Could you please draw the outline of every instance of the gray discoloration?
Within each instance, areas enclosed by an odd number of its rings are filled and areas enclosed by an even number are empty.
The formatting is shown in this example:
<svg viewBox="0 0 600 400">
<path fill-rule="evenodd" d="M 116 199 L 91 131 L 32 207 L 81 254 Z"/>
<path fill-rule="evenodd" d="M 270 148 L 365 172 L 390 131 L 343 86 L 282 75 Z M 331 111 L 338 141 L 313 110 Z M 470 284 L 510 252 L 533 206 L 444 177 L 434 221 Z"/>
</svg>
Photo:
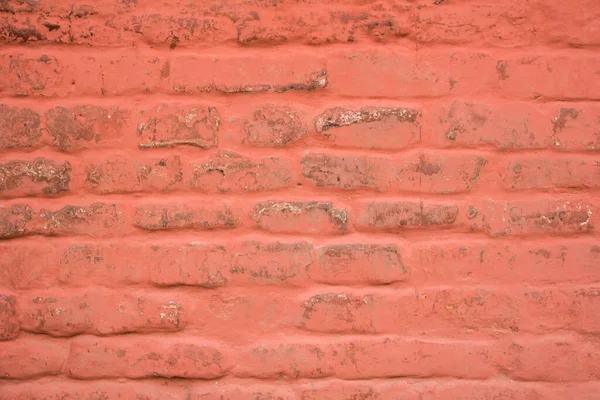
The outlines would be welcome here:
<svg viewBox="0 0 600 400">
<path fill-rule="evenodd" d="M 62 165 L 58 164 L 53 161 L 42 158 L 38 158 L 32 161 L 27 161 L 15 160 L 4 164 L 0 164 L 0 193 L 6 192 L 17 188 L 22 185 L 24 178 L 36 183 L 47 183 L 40 189 L 41 193 L 48 195 L 55 195 L 69 190 L 71 165 L 67 162 Z"/>
<path fill-rule="evenodd" d="M 330 109 L 318 116 L 315 121 L 315 128 L 317 132 L 323 132 L 331 128 L 336 127 L 348 126 L 353 124 L 373 122 L 382 120 L 386 118 L 394 117 L 401 121 L 415 122 L 420 113 L 416 110 L 404 108 L 392 107 L 365 107 L 359 110 L 354 110 L 343 108 L 336 108 Z"/>
</svg>

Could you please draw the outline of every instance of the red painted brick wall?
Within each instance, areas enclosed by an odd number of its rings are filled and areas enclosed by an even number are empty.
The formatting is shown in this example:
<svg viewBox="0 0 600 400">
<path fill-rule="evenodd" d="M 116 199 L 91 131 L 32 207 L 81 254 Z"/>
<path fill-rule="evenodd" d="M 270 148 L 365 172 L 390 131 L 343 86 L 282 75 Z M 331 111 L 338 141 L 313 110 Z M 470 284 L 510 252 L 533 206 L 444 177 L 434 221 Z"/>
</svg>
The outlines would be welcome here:
<svg viewBox="0 0 600 400">
<path fill-rule="evenodd" d="M 400 399 L 596 399 L 600 398 L 600 239 L 596 226 L 600 207 L 600 3 L 596 0 L 322 0 L 168 0 L 0 0 L 0 396 L 1 400 Z"/>
</svg>

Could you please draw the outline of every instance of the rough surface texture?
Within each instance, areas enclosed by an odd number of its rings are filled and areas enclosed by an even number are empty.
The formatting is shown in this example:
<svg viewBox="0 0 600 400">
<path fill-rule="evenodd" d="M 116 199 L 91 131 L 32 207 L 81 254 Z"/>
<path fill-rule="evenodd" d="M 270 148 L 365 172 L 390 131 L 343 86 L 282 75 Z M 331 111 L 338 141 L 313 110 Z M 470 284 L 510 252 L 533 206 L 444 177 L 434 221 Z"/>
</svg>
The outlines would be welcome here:
<svg viewBox="0 0 600 400">
<path fill-rule="evenodd" d="M 0 0 L 0 400 L 535 400 L 598 400 L 600 385 L 600 2 L 589 0 Z"/>
</svg>

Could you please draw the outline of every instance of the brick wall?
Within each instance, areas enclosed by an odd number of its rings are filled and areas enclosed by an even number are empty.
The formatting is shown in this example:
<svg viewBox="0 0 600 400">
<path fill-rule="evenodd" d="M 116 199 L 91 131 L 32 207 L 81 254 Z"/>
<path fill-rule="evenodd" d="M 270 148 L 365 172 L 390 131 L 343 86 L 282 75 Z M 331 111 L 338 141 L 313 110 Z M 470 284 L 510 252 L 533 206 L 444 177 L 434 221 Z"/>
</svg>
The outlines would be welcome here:
<svg viewBox="0 0 600 400">
<path fill-rule="evenodd" d="M 600 209 L 600 6 L 596 0 L 347 0 L 203 0 L 198 2 L 134 0 L 0 0 L 0 398 L 4 400 L 397 399 L 597 399 L 600 388 L 600 244 L 596 222 Z"/>
</svg>

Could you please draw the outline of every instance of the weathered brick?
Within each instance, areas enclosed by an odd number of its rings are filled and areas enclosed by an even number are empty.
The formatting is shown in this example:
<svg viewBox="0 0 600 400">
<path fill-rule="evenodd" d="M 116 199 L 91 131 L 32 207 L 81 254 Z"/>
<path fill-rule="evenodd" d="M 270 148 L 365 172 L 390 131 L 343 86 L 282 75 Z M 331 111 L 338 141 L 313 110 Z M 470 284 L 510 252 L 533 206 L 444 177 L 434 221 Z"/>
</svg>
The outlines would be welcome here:
<svg viewBox="0 0 600 400">
<path fill-rule="evenodd" d="M 483 282 L 492 284 L 534 282 L 542 284 L 551 284 L 559 282 L 596 282 L 600 280 L 600 272 L 592 267 L 600 261 L 600 247 L 593 242 L 585 241 L 580 238 L 573 240 L 562 239 L 558 241 L 537 238 L 532 242 L 520 241 L 518 246 L 511 242 L 507 243 L 492 241 L 479 242 L 454 240 L 442 242 L 434 242 L 428 241 L 412 246 L 413 251 L 409 253 L 406 261 L 408 265 L 416 265 L 420 267 L 411 269 L 411 282 L 429 282 L 433 284 L 441 284 L 447 282 L 462 282 L 470 284 Z"/>
<path fill-rule="evenodd" d="M 12 160 L 6 163 L 0 165 L 0 191 L 4 196 L 19 197 L 38 194 L 45 195 L 56 195 L 69 190 L 71 167 L 69 161 L 62 164 L 43 158 L 38 158 L 30 161 L 18 160 Z"/>
<path fill-rule="evenodd" d="M 233 249 L 233 258 L 229 272 L 232 280 L 244 282 L 248 281 L 257 284 L 295 283 L 306 281 L 308 272 L 315 264 L 314 255 L 314 246 L 308 242 L 285 243 L 277 242 L 267 242 L 249 241 L 237 246 Z"/>
<path fill-rule="evenodd" d="M 528 104 L 497 102 L 457 102 L 433 107 L 430 113 L 426 114 L 424 124 L 429 128 L 424 131 L 423 139 L 444 147 L 463 147 L 489 146 L 502 149 L 539 149 L 543 148 L 573 151 L 579 150 L 592 151 L 599 149 L 599 138 L 596 126 L 599 110 L 594 104 L 586 103 L 532 106 Z"/>
<path fill-rule="evenodd" d="M 220 152 L 214 157 L 205 162 L 192 164 L 193 178 L 188 182 L 191 187 L 208 192 L 254 192 L 271 190 L 283 188 L 289 185 L 292 179 L 291 167 L 284 159 L 277 157 L 249 158 L 233 152 Z"/>
<path fill-rule="evenodd" d="M 103 160 L 86 163 L 84 187 L 98 193 L 125 193 L 147 191 L 164 191 L 181 186 L 183 175 L 180 157 L 176 156 L 166 158 L 133 160 L 120 156 L 110 156 Z"/>
<path fill-rule="evenodd" d="M 590 54 L 580 54 L 533 52 L 514 54 L 505 57 L 489 52 L 477 52 L 464 50 L 454 51 L 428 49 L 416 53 L 405 50 L 373 50 L 356 53 L 341 53 L 327 65 L 331 82 L 327 90 L 346 96 L 367 97 L 396 97 L 400 94 L 413 97 L 438 97 L 450 95 L 469 95 L 494 92 L 502 96 L 524 99 L 576 100 L 581 99 L 598 100 L 598 95 L 594 89 L 600 79 L 596 73 L 600 64 L 596 57 Z M 575 83 L 568 77 L 579 76 Z M 561 73 L 568 70 L 569 74 Z"/>
<path fill-rule="evenodd" d="M 44 383 L 36 382 L 26 382 L 2 386 L 4 400 L 27 400 L 31 399 L 46 400 L 73 400 L 77 399 L 130 400 L 144 399 L 149 400 L 184 400 L 187 396 L 187 388 L 174 385 L 165 385 L 161 383 L 141 382 L 134 382 L 84 381 L 55 379 L 51 382 Z"/>
<path fill-rule="evenodd" d="M 376 318 L 373 311 L 373 298 L 371 295 L 359 296 L 354 296 L 343 293 L 326 293 L 313 296 L 302 302 L 303 313 L 301 321 L 299 325 L 304 328 L 309 330 L 329 332 L 376 333 L 378 329 L 373 326 L 373 319 Z"/>
<path fill-rule="evenodd" d="M 43 333 L 58 337 L 84 334 L 105 335 L 138 332 L 164 332 L 177 331 L 183 328 L 186 322 L 184 301 L 180 300 L 180 296 L 160 293 L 126 293 L 96 289 L 87 289 L 65 293 L 50 291 L 35 292 L 28 296 L 24 296 L 19 304 L 19 314 L 22 330 L 37 333 Z"/>
<path fill-rule="evenodd" d="M 401 249 L 394 245 L 345 244 L 337 244 L 318 248 L 318 263 L 311 265 L 308 271 L 310 278 L 316 281 L 331 284 L 347 285 L 360 283 L 379 284 L 388 284 L 393 282 L 405 280 L 408 276 L 409 270 L 403 261 Z"/>
<path fill-rule="evenodd" d="M 360 230 L 371 231 L 369 230 L 392 231 L 418 227 L 429 228 L 437 227 L 466 232 L 483 232 L 491 236 L 547 234 L 573 233 L 590 231 L 594 228 L 592 218 L 594 205 L 578 200 L 567 200 L 542 199 L 535 201 L 504 201 L 491 199 L 468 202 L 454 202 L 448 203 L 405 201 L 373 202 L 362 202 L 357 206 L 355 227 Z"/>
<path fill-rule="evenodd" d="M 486 163 L 486 158 L 472 155 L 453 155 L 441 153 L 422 153 L 414 157 L 408 157 L 398 163 L 393 172 L 391 188 L 402 191 L 436 193 L 452 193 L 469 191 L 478 181 L 480 174 Z"/>
<path fill-rule="evenodd" d="M 360 229 L 374 229 L 391 230 L 407 228 L 424 227 L 442 227 L 454 224 L 456 222 L 459 212 L 459 206 L 451 204 L 439 204 L 408 201 L 400 201 L 396 202 L 373 202 L 366 205 L 358 215 L 356 226 Z"/>
<path fill-rule="evenodd" d="M 257 146 L 274 147 L 280 147 L 290 145 L 302 139 L 307 134 L 308 130 L 304 114 L 300 111 L 285 105 L 280 105 L 268 103 L 258 108 L 252 113 L 252 117 L 247 117 L 244 122 L 245 139 L 249 144 Z"/>
<path fill-rule="evenodd" d="M 503 181 L 504 187 L 511 190 L 536 189 L 567 188 L 574 188 L 581 189 L 598 187 L 600 180 L 600 160 L 588 160 L 580 158 L 539 158 L 524 158 L 511 161 L 507 166 L 506 172 Z"/>
<path fill-rule="evenodd" d="M 62 372 L 63 366 L 69 354 L 69 347 L 68 343 L 47 338 L 43 339 L 28 337 L 22 337 L 14 341 L 0 341 L 0 376 L 5 378 L 20 379 L 36 378 L 41 376 L 58 375 Z"/>
<path fill-rule="evenodd" d="M 0 341 L 11 340 L 19 336 L 20 330 L 20 326 L 16 309 L 16 297 L 12 295 L 2 294 L 0 296 Z"/>
<path fill-rule="evenodd" d="M 513 332 L 548 333 L 563 329 L 585 333 L 596 333 L 600 328 L 600 320 L 594 316 L 600 305 L 600 289 L 588 286 L 564 286 L 555 288 L 533 287 L 509 290 L 501 287 L 492 289 L 484 288 L 462 289 L 458 288 L 438 289 L 425 287 L 419 289 L 417 294 L 412 290 L 403 291 L 371 290 L 318 293 L 300 297 L 298 308 L 304 312 L 296 325 L 310 331 L 337 333 L 398 333 L 426 335 L 433 333 L 457 337 L 463 335 L 507 333 Z"/>
<path fill-rule="evenodd" d="M 297 398 L 292 388 L 274 384 L 252 384 L 245 383 L 241 384 L 227 384 L 215 386 L 215 385 L 206 387 L 195 385 L 191 388 L 190 400 L 266 400 L 293 400 Z"/>
<path fill-rule="evenodd" d="M 3 104 L 0 104 L 0 149 L 25 149 L 38 147 L 42 133 L 40 129 L 40 118 L 39 114 L 32 110 L 27 108 L 18 108 Z"/>
<path fill-rule="evenodd" d="M 220 121 L 219 114 L 215 108 L 199 105 L 183 106 L 167 104 L 163 104 L 152 109 L 143 110 L 140 117 L 143 121 L 138 124 L 137 131 L 139 138 L 139 148 L 147 148 L 170 147 L 181 145 L 187 145 L 205 148 L 215 147 L 218 142 L 217 134 L 219 129 Z"/>
<path fill-rule="evenodd" d="M 65 369 L 71 377 L 81 379 L 118 378 L 148 378 L 153 377 L 174 378 L 189 378 L 212 379 L 223 376 L 229 368 L 229 363 L 217 344 L 190 338 L 130 336 L 127 341 L 119 337 L 105 338 L 83 337 L 73 340 L 69 357 L 65 365 Z"/>
<path fill-rule="evenodd" d="M 472 1 L 465 3 L 424 3 L 418 5 L 417 17 L 412 26 L 412 33 L 415 39 L 428 44 L 441 43 L 457 45 L 469 43 L 485 46 L 520 47 L 540 45 L 559 46 L 567 45 L 579 47 L 594 44 L 600 39 L 596 28 L 597 14 L 590 0 L 584 0 L 578 3 L 579 7 L 572 7 L 559 1 L 541 1 L 537 0 L 532 2 L 518 1 L 502 2 Z M 562 15 L 565 19 L 552 18 L 556 15 Z"/>
<path fill-rule="evenodd" d="M 351 157 L 336 156 L 329 154 L 310 154 L 303 157 L 301 161 L 302 171 L 303 175 L 311 182 L 319 187 L 347 189 L 358 189 L 363 188 L 374 189 L 380 191 L 387 189 L 390 183 L 390 160 L 382 157 L 363 156 Z"/>
<path fill-rule="evenodd" d="M 422 377 L 441 376 L 466 378 L 470 379 L 487 378 L 493 374 L 493 365 L 488 359 L 488 350 L 486 344 L 478 341 L 463 341 L 445 340 L 441 341 L 401 339 L 394 337 L 380 337 L 351 340 L 347 338 L 338 340 L 319 339 L 290 340 L 283 342 L 264 342 L 253 345 L 241 352 L 233 373 L 242 377 L 254 377 L 264 379 L 282 379 L 337 377 L 341 379 L 360 379 L 403 376 Z"/>
<path fill-rule="evenodd" d="M 7 78 L 0 83 L 0 89 L 5 95 L 16 96 L 63 97 L 71 95 L 110 95 L 127 94 L 158 91 L 163 85 L 163 76 L 168 68 L 158 57 L 153 57 L 92 53 L 86 54 L 44 53 L 38 50 L 29 52 L 12 53 L 7 55 L 0 55 L 0 73 Z"/>
<path fill-rule="evenodd" d="M 408 398 L 424 398 L 436 400 L 449 399 L 468 399 L 472 398 L 491 399 L 515 399 L 534 400 L 542 398 L 556 400 L 572 397 L 593 400 L 599 385 L 595 382 L 572 384 L 564 384 L 533 382 L 520 382 L 512 380 L 495 379 L 483 381 L 474 381 L 454 379 L 445 380 L 429 378 L 426 380 L 400 379 L 373 381 L 369 382 L 335 381 L 319 382 L 303 385 L 298 385 L 297 391 L 303 400 L 317 400 L 325 398 L 329 400 L 343 400 L 355 398 L 392 399 L 401 396 Z"/>
<path fill-rule="evenodd" d="M 227 271 L 227 267 L 229 260 L 226 250 L 222 245 L 206 243 L 194 243 L 181 245 L 165 244 L 152 244 L 149 249 L 143 247 L 136 251 L 142 252 L 143 262 L 140 267 L 147 266 L 149 273 L 149 281 L 161 286 L 180 285 L 194 285 L 211 288 L 224 286 L 228 284 L 230 277 Z"/>
<path fill-rule="evenodd" d="M 151 230 L 182 229 L 231 229 L 241 224 L 240 213 L 227 202 L 205 203 L 189 205 L 181 203 L 172 203 L 160 204 L 144 204 L 136 207 L 135 216 L 135 225 L 140 228 Z"/>
<path fill-rule="evenodd" d="M 33 209 L 29 206 L 24 204 L 17 204 L 9 206 L 0 207 L 0 239 L 7 239 L 27 235 L 30 231 L 30 226 L 34 213 Z"/>
<path fill-rule="evenodd" d="M 489 355 L 511 379 L 530 381 L 595 381 L 600 376 L 599 349 L 600 344 L 596 338 L 581 338 L 568 334 L 563 334 L 536 338 L 508 339 L 497 345 L 497 349 Z"/>
<path fill-rule="evenodd" d="M 185 93 L 189 94 L 207 92 L 236 93 L 303 91 L 311 91 L 325 88 L 328 83 L 328 74 L 323 61 L 311 55 L 294 54 L 283 60 L 279 58 L 275 59 L 273 55 L 263 53 L 246 56 L 231 56 L 227 55 L 219 56 L 181 56 L 173 60 L 170 69 L 168 81 L 169 90 L 176 93 Z"/>
<path fill-rule="evenodd" d="M 580 201 L 556 200 L 522 201 L 502 201 L 488 200 L 474 206 L 470 205 L 466 210 L 466 220 L 461 214 L 461 219 L 469 224 L 469 230 L 482 231 L 492 236 L 535 234 L 554 234 L 584 232 L 594 229 L 592 218 L 593 208 L 590 204 Z"/>
<path fill-rule="evenodd" d="M 53 139 L 53 145 L 63 151 L 70 152 L 118 144 L 123 142 L 126 130 L 129 113 L 117 107 L 107 107 L 88 105 L 80 105 L 69 108 L 60 106 L 48 110 L 45 115 L 45 121 L 46 129 Z"/>
<path fill-rule="evenodd" d="M 256 204 L 252 213 L 252 217 L 259 228 L 275 233 L 301 233 L 342 234 L 346 232 L 348 225 L 348 221 L 347 210 L 340 208 L 335 208 L 333 204 L 329 202 L 321 202 L 315 201 L 301 202 L 271 201 Z"/>
<path fill-rule="evenodd" d="M 355 147 L 373 149 L 401 149 L 420 141 L 421 133 L 421 126 L 418 120 L 420 112 L 414 109 L 399 107 L 368 106 L 357 110 L 339 107 L 328 109 L 315 118 L 315 130 L 320 133 L 326 140 L 336 147 Z"/>
<path fill-rule="evenodd" d="M 34 233 L 51 236 L 76 235 L 105 236 L 122 226 L 124 222 L 119 209 L 116 204 L 103 203 L 99 202 L 84 206 L 68 205 L 60 209 L 54 211 L 46 209 L 41 209 L 39 213 L 41 227 Z"/>
</svg>

